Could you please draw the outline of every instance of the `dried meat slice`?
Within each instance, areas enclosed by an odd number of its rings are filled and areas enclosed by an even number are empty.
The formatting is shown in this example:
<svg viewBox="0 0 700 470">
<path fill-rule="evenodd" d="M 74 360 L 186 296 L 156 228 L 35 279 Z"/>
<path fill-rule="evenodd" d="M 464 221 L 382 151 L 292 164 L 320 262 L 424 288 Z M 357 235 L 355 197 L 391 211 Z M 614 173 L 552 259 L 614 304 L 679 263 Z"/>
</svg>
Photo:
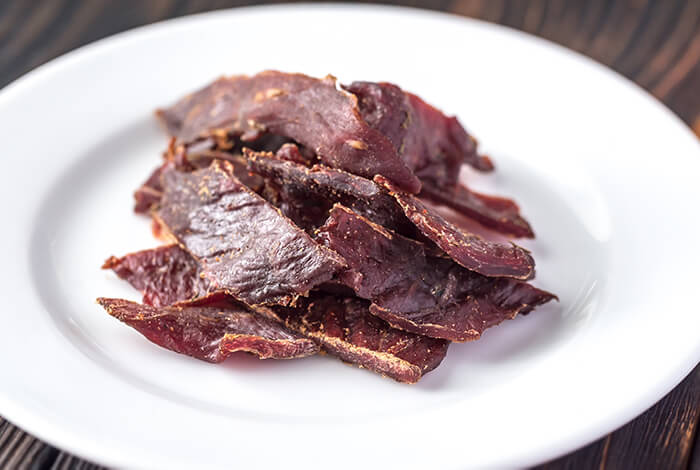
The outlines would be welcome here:
<svg viewBox="0 0 700 470">
<path fill-rule="evenodd" d="M 534 238 L 534 233 L 529 223 L 520 214 L 518 206 L 513 200 L 496 196 L 486 195 L 472 191 L 463 185 L 459 185 L 452 190 L 442 190 L 429 185 L 424 185 L 420 196 L 434 202 L 448 207 L 488 228 L 503 234 L 519 238 Z"/>
<path fill-rule="evenodd" d="M 387 138 L 365 122 L 360 113 L 356 96 L 341 89 L 333 76 L 318 79 L 299 74 L 289 74 L 268 70 L 251 77 L 241 76 L 220 79 L 206 87 L 184 98 L 169 108 L 157 112 L 169 133 L 185 143 L 210 136 L 231 134 L 256 138 L 263 133 L 270 133 L 289 138 L 313 150 L 325 164 L 371 178 L 376 174 L 382 174 L 407 191 L 418 194 L 421 182 L 406 165 Z"/>
<path fill-rule="evenodd" d="M 225 306 L 189 306 L 155 307 L 120 299 L 106 298 L 97 298 L 98 303 L 111 315 L 137 330 L 150 341 L 164 348 L 209 362 L 216 363 L 221 362 L 234 352 L 242 351 L 257 355 L 261 359 L 289 359 L 303 357 L 315 354 L 319 349 L 315 342 L 289 330 L 282 325 L 260 316 L 241 304 L 230 302 Z"/>
<path fill-rule="evenodd" d="M 159 203 L 163 190 L 161 182 L 161 175 L 167 163 L 165 163 L 155 169 L 148 178 L 134 193 L 134 212 L 142 214 L 146 214 Z"/>
<path fill-rule="evenodd" d="M 441 187 L 455 187 L 461 164 L 466 163 L 482 171 L 492 170 L 493 166 L 489 158 L 478 155 L 476 141 L 468 134 L 455 117 L 447 117 L 440 111 L 413 94 L 405 92 L 397 86 L 390 83 L 354 82 L 344 88 L 357 96 L 361 114 L 366 121 L 390 140 L 403 160 L 424 184 L 431 184 Z"/>
<path fill-rule="evenodd" d="M 369 302 L 355 298 L 340 297 L 324 294 L 317 294 L 293 307 L 274 307 L 273 309 L 291 330 L 296 331 L 318 342 L 324 350 L 346 362 L 352 363 L 404 383 L 415 383 L 425 374 L 437 367 L 445 356 L 449 345 L 448 341 L 418 335 L 392 328 L 385 322 L 369 313 Z"/>
<path fill-rule="evenodd" d="M 446 220 L 435 211 L 427 207 L 415 196 L 402 192 L 386 179 L 378 175 L 374 179 L 391 193 L 404 211 L 405 215 L 431 240 L 447 253 L 452 259 L 467 269 L 491 277 L 509 277 L 524 280 L 534 277 L 535 262 L 530 253 L 526 250 L 513 244 L 507 245 L 487 241 L 476 235 L 458 228 Z"/>
<path fill-rule="evenodd" d="M 380 175 L 375 177 L 377 183 L 358 176 L 319 165 L 309 168 L 295 163 L 274 158 L 271 153 L 259 153 L 243 150 L 250 170 L 275 183 L 278 189 L 273 198 L 273 203 L 300 226 L 309 229 L 317 228 L 323 223 L 333 203 L 339 203 L 379 225 L 410 238 L 416 238 L 420 232 L 453 259 L 466 268 L 487 276 L 504 276 L 527 280 L 534 275 L 534 260 L 527 250 L 512 244 L 501 244 L 484 240 L 476 235 L 456 227 L 433 210 L 422 204 L 418 198 L 401 190 Z"/>
<path fill-rule="evenodd" d="M 164 192 L 157 218 L 177 240 L 179 244 L 197 259 L 202 269 L 201 275 L 208 281 L 212 290 L 223 290 L 247 304 L 288 304 L 317 285 L 330 280 L 337 271 L 345 265 L 344 260 L 334 252 L 318 244 L 306 233 L 261 197 L 250 190 L 235 177 L 232 165 L 227 161 L 215 160 L 210 167 L 187 173 L 169 169 L 163 173 Z"/>
<path fill-rule="evenodd" d="M 352 288 L 358 296 L 372 301 L 370 311 L 394 327 L 419 334 L 458 342 L 478 339 L 484 330 L 520 313 L 526 313 L 556 296 L 523 282 L 506 278 L 491 278 L 466 270 L 449 259 L 428 256 L 422 244 L 382 228 L 343 206 L 335 205 L 327 222 L 318 232 L 318 239 L 345 258 L 349 267 L 337 279 Z"/>
<path fill-rule="evenodd" d="M 369 302 L 337 292 L 332 293 L 316 292 L 309 299 L 301 298 L 294 307 L 255 308 L 257 312 L 273 322 L 284 322 L 288 329 L 308 338 L 319 344 L 323 349 L 347 362 L 353 363 L 402 382 L 413 383 L 438 366 L 446 354 L 449 342 L 410 333 L 392 328 L 384 321 L 369 313 Z M 145 283 L 151 294 L 148 298 L 144 297 L 144 303 L 148 304 L 148 300 L 161 299 L 158 307 L 166 306 L 165 301 L 180 307 L 215 307 L 228 311 L 231 307 L 232 299 L 218 293 L 201 292 L 201 297 L 194 298 L 194 290 L 187 287 L 197 284 L 200 280 L 195 270 L 176 270 L 173 265 L 197 266 L 193 257 L 177 245 L 138 252 L 121 258 L 122 262 L 112 267 L 118 274 L 131 282 L 137 289 L 142 290 Z M 139 322 L 131 317 L 131 324 L 136 328 L 148 328 L 143 317 Z M 160 282 L 167 277 L 166 273 L 176 278 L 169 282 Z M 127 276 L 122 276 L 128 263 Z M 163 256 L 163 252 L 170 252 L 170 256 Z M 186 288 L 173 288 L 173 286 L 186 286 Z"/>
<path fill-rule="evenodd" d="M 459 169 L 453 161 L 457 155 L 462 157 L 462 162 L 480 171 L 491 171 L 495 168 L 489 157 L 477 154 L 477 141 L 470 135 L 466 131 L 455 116 L 446 116 L 441 111 L 427 103 L 417 96 L 407 92 L 406 94 L 414 114 L 415 120 L 407 130 L 407 134 L 422 135 L 422 140 L 417 145 L 423 145 L 427 148 L 426 157 L 422 160 L 423 165 L 418 165 L 415 171 L 419 178 L 426 181 L 445 180 L 449 179 L 431 167 L 437 164 L 440 170 L 448 171 L 452 168 Z M 446 160 L 446 164 L 441 162 L 441 158 Z M 433 177 L 437 172 L 438 178 Z"/>
<path fill-rule="evenodd" d="M 211 291 L 208 281 L 200 276 L 201 271 L 196 260 L 178 245 L 170 245 L 131 253 L 119 258 L 113 256 L 106 260 L 102 268 L 111 269 L 121 278 L 128 282 L 143 294 L 143 302 L 154 307 L 168 306 L 176 302 L 205 296 Z"/>
<path fill-rule="evenodd" d="M 255 191 L 261 189 L 262 183 L 261 178 L 248 174 L 242 156 L 214 150 L 196 153 L 196 157 L 190 158 L 186 152 L 185 147 L 181 147 L 180 153 L 175 154 L 173 163 L 179 171 L 190 171 L 208 166 L 215 159 L 221 159 L 229 161 L 233 165 L 236 176 L 250 188 Z M 161 179 L 162 174 L 172 163 L 167 161 L 152 172 L 147 181 L 142 184 L 134 193 L 134 212 L 140 214 L 149 214 L 152 210 L 157 209 L 163 194 L 163 189 Z"/>
<path fill-rule="evenodd" d="M 243 153 L 248 162 L 248 170 L 261 176 L 269 183 L 273 183 L 276 190 L 272 200 L 284 213 L 300 226 L 309 229 L 317 228 L 324 223 L 333 204 L 339 202 L 377 223 L 408 236 L 414 236 L 417 232 L 412 223 L 407 219 L 391 196 L 371 180 L 322 165 L 315 165 L 311 168 L 264 152 L 255 152 L 244 148 Z"/>
</svg>

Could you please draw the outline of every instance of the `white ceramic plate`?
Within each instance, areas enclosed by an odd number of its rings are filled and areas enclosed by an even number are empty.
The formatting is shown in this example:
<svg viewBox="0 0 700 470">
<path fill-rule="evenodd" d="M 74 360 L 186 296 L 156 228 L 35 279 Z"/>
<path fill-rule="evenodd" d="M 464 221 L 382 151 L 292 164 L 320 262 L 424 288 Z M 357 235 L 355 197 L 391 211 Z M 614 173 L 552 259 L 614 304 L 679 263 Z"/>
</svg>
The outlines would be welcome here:
<svg viewBox="0 0 700 470">
<path fill-rule="evenodd" d="M 338 6 L 298 6 L 244 9 L 194 16 L 142 28 L 95 43 L 39 68 L 0 92 L 2 147 L 2 210 L 0 289 L 3 316 L 0 331 L 0 413 L 45 440 L 90 459 L 114 466 L 161 468 L 455 468 L 533 464 L 570 451 L 625 423 L 671 390 L 700 359 L 700 316 L 696 306 L 700 190 L 700 145 L 676 116 L 631 83 L 585 58 L 548 43 L 505 28 L 454 17 L 408 9 Z M 157 348 L 106 314 L 93 301 L 99 295 L 139 298 L 127 284 L 98 268 L 105 257 L 155 245 L 146 220 L 131 214 L 132 192 L 158 160 L 167 140 L 155 123 L 151 111 L 224 73 L 251 73 L 271 68 L 323 76 L 330 71 L 344 81 L 357 79 L 394 81 L 461 119 L 499 166 L 495 175 L 470 177 L 478 188 L 516 197 L 539 236 L 529 247 L 538 261 L 537 285 L 557 293 L 562 300 L 487 332 L 481 341 L 453 346 L 442 366 L 414 386 L 405 386 L 323 356 L 293 361 L 262 361 L 242 355 L 217 367 Z"/>
</svg>

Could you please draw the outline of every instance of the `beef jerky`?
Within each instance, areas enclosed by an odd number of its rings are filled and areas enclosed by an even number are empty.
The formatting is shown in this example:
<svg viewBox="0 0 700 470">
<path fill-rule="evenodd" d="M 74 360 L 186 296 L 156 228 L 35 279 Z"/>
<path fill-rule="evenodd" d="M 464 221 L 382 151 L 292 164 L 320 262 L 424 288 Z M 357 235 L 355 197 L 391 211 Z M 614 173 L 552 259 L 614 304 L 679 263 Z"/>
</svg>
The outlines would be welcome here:
<svg viewBox="0 0 700 470">
<path fill-rule="evenodd" d="M 466 163 L 482 171 L 493 170 L 493 165 L 489 159 L 478 155 L 476 142 L 464 129 L 455 117 L 447 117 L 440 111 L 413 94 L 407 93 L 397 86 L 389 83 L 354 82 L 345 88 L 357 96 L 361 114 L 366 121 L 390 140 L 403 160 L 422 182 L 440 187 L 455 187 L 461 164 Z"/>
<path fill-rule="evenodd" d="M 276 152 L 288 147 L 291 141 L 284 137 L 272 134 L 262 134 L 254 140 L 244 141 L 235 135 L 223 134 L 223 136 L 216 137 L 212 136 L 200 139 L 187 143 L 181 143 L 174 145 L 169 153 L 175 158 L 170 158 L 181 164 L 181 169 L 187 170 L 189 162 L 190 169 L 207 167 L 215 158 L 239 162 L 243 148 L 247 148 L 262 152 Z M 307 150 L 303 150 L 296 147 L 300 159 L 311 160 L 316 156 Z"/>
<path fill-rule="evenodd" d="M 284 215 L 293 221 L 296 225 L 310 233 L 316 228 L 323 224 L 331 207 L 331 203 L 327 200 L 302 188 L 285 185 L 280 185 L 271 180 L 267 180 L 263 190 L 260 194 L 268 201 L 280 210 Z"/>
<path fill-rule="evenodd" d="M 324 350 L 346 362 L 352 363 L 405 383 L 415 383 L 425 374 L 437 367 L 445 356 L 449 345 L 447 341 L 413 334 L 392 328 L 386 322 L 368 313 L 369 302 L 355 298 L 345 298 L 321 294 L 317 294 L 294 308 L 274 306 L 274 310 L 291 330 L 296 331 L 319 343 Z"/>
<path fill-rule="evenodd" d="M 161 222 L 186 250 L 196 258 L 202 269 L 202 275 L 214 290 L 223 290 L 248 304 L 287 304 L 317 285 L 329 280 L 345 263 L 336 253 L 318 244 L 279 211 L 244 185 L 235 177 L 232 165 L 227 161 L 215 160 L 210 167 L 189 173 L 168 170 L 163 173 L 164 193 L 157 216 Z"/>
<path fill-rule="evenodd" d="M 413 334 L 392 328 L 385 322 L 369 313 L 367 301 L 345 296 L 336 290 L 333 294 L 317 293 L 310 299 L 301 299 L 295 307 L 274 307 L 270 309 L 256 309 L 256 313 L 264 315 L 273 322 L 284 322 L 288 328 L 320 344 L 323 349 L 347 362 L 353 363 L 403 382 L 414 383 L 426 373 L 438 366 L 446 353 L 448 342 Z M 148 250 L 123 257 L 130 263 L 129 274 L 134 272 L 143 273 L 152 294 L 149 299 L 167 299 L 171 303 L 184 308 L 201 307 L 214 307 L 227 312 L 231 309 L 231 298 L 218 293 L 202 293 L 201 297 L 193 298 L 191 289 L 171 289 L 173 282 L 152 282 L 153 274 L 159 272 L 172 272 L 173 258 L 181 258 L 180 263 L 196 265 L 196 261 L 187 252 L 176 246 Z M 197 272 L 183 270 L 175 274 L 184 285 L 188 286 L 198 283 Z M 148 327 L 144 318 L 137 322 L 131 314 L 129 323 L 151 339 L 143 329 Z M 175 251 L 175 256 L 161 256 L 158 251 Z M 130 277 L 129 281 L 141 291 L 141 286 Z M 167 306 L 162 303 L 155 307 Z M 162 345 L 157 339 L 151 340 Z M 174 344 L 182 344 L 181 339 Z"/>
<path fill-rule="evenodd" d="M 489 278 L 465 269 L 449 259 L 429 257 L 420 242 L 408 239 L 374 224 L 345 207 L 336 204 L 327 222 L 319 231 L 318 237 L 325 245 L 337 252 L 347 260 L 348 267 L 337 279 L 352 288 L 358 296 L 373 301 L 369 311 L 396 328 L 428 336 L 461 342 L 478 339 L 484 330 L 520 313 L 527 313 L 535 307 L 552 299 L 553 295 L 520 281 L 506 278 Z"/>
<path fill-rule="evenodd" d="M 295 307 L 275 307 L 271 310 L 259 308 L 255 311 L 273 321 L 284 322 L 288 328 L 320 344 L 323 349 L 347 362 L 354 363 L 402 382 L 415 383 L 426 373 L 437 367 L 446 354 L 448 341 L 417 335 L 392 328 L 385 322 L 369 313 L 369 302 L 349 296 L 332 285 L 327 284 L 319 287 L 330 286 L 333 293 L 316 293 L 309 299 L 301 299 Z M 148 289 L 151 294 L 143 300 L 147 304 L 155 298 L 161 301 L 151 306 L 162 307 L 171 304 L 185 308 L 200 307 L 215 307 L 229 314 L 232 300 L 224 295 L 190 288 L 200 282 L 194 258 L 178 246 L 174 245 L 131 254 L 119 259 L 111 257 L 106 264 L 140 290 Z M 144 329 L 153 330 L 153 325 L 147 326 L 145 317 L 137 320 L 131 315 L 120 319 L 135 327 L 155 343 L 163 345 L 162 340 L 152 339 Z M 183 265 L 194 269 L 176 269 Z M 173 344 L 182 344 L 182 340 L 176 340 Z M 171 336 L 182 333 L 172 331 Z"/>
<path fill-rule="evenodd" d="M 155 169 L 148 178 L 134 193 L 134 212 L 143 214 L 147 213 L 159 203 L 163 190 L 160 178 L 166 164 L 163 164 Z"/>
<path fill-rule="evenodd" d="M 480 171 L 491 171 L 495 168 L 489 157 L 477 154 L 477 141 L 470 135 L 466 131 L 455 116 L 446 116 L 441 111 L 427 103 L 417 96 L 407 92 L 408 101 L 411 106 L 415 119 L 410 125 L 406 135 L 415 134 L 418 141 L 417 146 L 423 145 L 427 149 L 422 160 L 416 166 L 416 173 L 421 180 L 429 181 L 434 180 L 445 180 L 450 177 L 435 172 L 431 167 L 436 164 L 438 169 L 447 171 L 451 168 L 459 168 L 451 161 L 457 156 L 462 156 L 462 162 Z M 445 163 L 441 162 L 441 158 L 445 158 Z M 432 179 L 436 173 L 438 178 Z"/>
<path fill-rule="evenodd" d="M 375 177 L 381 185 L 361 177 L 319 165 L 309 168 L 294 163 L 273 158 L 269 153 L 257 153 L 244 150 L 249 169 L 276 183 L 278 190 L 275 194 L 273 203 L 300 226 L 306 229 L 320 227 L 333 203 L 340 203 L 377 224 L 411 238 L 417 238 L 419 231 L 453 259 L 466 268 L 488 276 L 505 276 L 528 280 L 534 273 L 534 261 L 527 251 L 517 246 L 490 242 L 454 226 L 433 210 L 426 207 L 415 196 L 402 192 L 382 176 Z"/>
<path fill-rule="evenodd" d="M 374 180 L 385 187 L 394 197 L 403 210 L 405 214 L 426 236 L 440 247 L 456 262 L 468 269 L 486 276 L 501 277 L 509 277 L 526 280 L 534 276 L 534 260 L 528 251 L 513 244 L 508 245 L 489 242 L 478 236 L 460 229 L 447 221 L 435 211 L 427 207 L 416 197 L 401 191 L 383 177 L 378 175 Z"/>
<path fill-rule="evenodd" d="M 213 160 L 218 159 L 229 161 L 234 169 L 234 173 L 243 183 L 254 191 L 260 191 L 263 183 L 260 177 L 252 174 L 247 171 L 245 162 L 240 153 L 231 153 L 218 149 L 213 141 L 207 140 L 201 140 L 192 145 L 185 145 L 171 146 L 165 154 L 166 161 L 152 172 L 148 179 L 134 192 L 134 212 L 143 214 L 147 214 L 158 206 L 163 192 L 161 177 L 167 167 L 173 166 L 180 171 L 192 171 L 198 168 L 204 168 L 209 166 Z"/>
<path fill-rule="evenodd" d="M 150 341 L 164 348 L 209 362 L 216 363 L 221 362 L 234 352 L 241 351 L 252 353 L 263 359 L 288 359 L 309 356 L 318 352 L 318 346 L 312 341 L 289 330 L 280 324 L 257 315 L 241 304 L 230 303 L 225 307 L 182 306 L 164 307 L 153 307 L 120 299 L 98 298 L 98 303 L 111 315 L 137 330 Z"/>
<path fill-rule="evenodd" d="M 111 269 L 121 278 L 128 282 L 143 294 L 143 303 L 156 307 L 167 306 L 179 301 L 201 297 L 207 295 L 210 291 L 210 286 L 208 281 L 200 276 L 201 271 L 196 260 L 178 245 L 170 245 L 128 254 L 120 258 L 111 257 L 104 262 L 103 269 Z"/>
<path fill-rule="evenodd" d="M 270 133 L 287 137 L 313 150 L 325 164 L 371 178 L 376 174 L 382 174 L 407 191 L 417 193 L 420 189 L 420 181 L 408 168 L 388 139 L 362 119 L 355 96 L 339 88 L 334 77 L 329 76 L 321 80 L 303 75 L 268 71 L 251 77 L 243 76 L 219 79 L 207 87 L 184 98 L 170 108 L 158 111 L 158 115 L 171 135 L 186 143 L 196 139 L 218 134 L 252 135 L 256 137 L 261 133 Z"/>
<path fill-rule="evenodd" d="M 269 153 L 253 152 L 244 148 L 244 157 L 248 160 L 248 170 L 264 177 L 266 181 L 274 183 L 277 192 L 273 198 L 284 214 L 304 228 L 313 229 L 323 224 L 333 203 L 339 202 L 379 224 L 409 236 L 417 234 L 415 227 L 404 215 L 391 196 L 370 180 L 339 170 L 320 165 L 316 165 L 311 168 L 275 157 Z"/>
<path fill-rule="evenodd" d="M 518 205 L 510 199 L 482 194 L 472 191 L 460 184 L 452 190 L 442 189 L 429 185 L 424 185 L 420 195 L 433 202 L 444 205 L 488 228 L 503 234 L 519 238 L 534 238 L 534 233 L 529 223 L 520 215 Z"/>
<path fill-rule="evenodd" d="M 180 145 L 174 146 L 170 152 L 166 155 L 166 159 L 171 162 L 177 170 L 187 172 L 209 167 L 214 160 L 224 160 L 228 162 L 232 165 L 235 176 L 244 184 L 252 190 L 257 192 L 263 187 L 263 180 L 258 176 L 250 173 L 246 167 L 246 161 L 242 156 L 239 149 L 231 149 L 231 151 L 225 151 L 218 148 L 214 142 L 209 139 L 197 141 L 197 142 L 191 145 Z"/>
</svg>

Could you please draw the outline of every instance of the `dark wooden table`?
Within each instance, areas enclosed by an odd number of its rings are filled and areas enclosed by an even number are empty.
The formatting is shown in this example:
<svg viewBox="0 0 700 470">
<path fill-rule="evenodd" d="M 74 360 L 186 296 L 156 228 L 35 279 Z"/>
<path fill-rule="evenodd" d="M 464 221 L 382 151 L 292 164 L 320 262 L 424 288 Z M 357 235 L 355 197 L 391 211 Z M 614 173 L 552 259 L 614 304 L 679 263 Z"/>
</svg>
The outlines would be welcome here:
<svg viewBox="0 0 700 470">
<path fill-rule="evenodd" d="M 503 24 L 552 40 L 589 56 L 616 70 L 648 90 L 675 112 L 700 136 L 700 0 L 453 0 L 424 1 L 399 0 L 385 2 L 447 11 Z M 93 0 L 81 1 L 59 0 L 0 0 L 0 87 L 39 65 L 76 47 L 129 28 L 173 17 L 220 8 L 274 2 L 237 0 L 184 1 L 180 0 Z M 592 444 L 540 467 L 550 469 L 606 468 L 615 469 L 700 469 L 700 446 L 697 433 L 700 417 L 700 365 L 683 382 L 652 408 L 632 422 Z M 85 469 L 97 467 L 35 439 L 0 417 L 0 468 L 65 469 Z"/>
</svg>

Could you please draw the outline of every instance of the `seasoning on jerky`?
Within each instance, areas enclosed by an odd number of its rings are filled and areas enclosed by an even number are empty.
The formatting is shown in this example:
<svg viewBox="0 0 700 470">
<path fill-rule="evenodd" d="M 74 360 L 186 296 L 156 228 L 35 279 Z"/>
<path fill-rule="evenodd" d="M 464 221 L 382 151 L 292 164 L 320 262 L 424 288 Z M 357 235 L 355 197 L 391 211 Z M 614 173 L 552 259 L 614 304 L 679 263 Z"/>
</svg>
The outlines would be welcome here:
<svg viewBox="0 0 700 470">
<path fill-rule="evenodd" d="M 235 177 L 232 165 L 225 161 L 215 160 L 210 167 L 187 173 L 169 169 L 163 173 L 164 192 L 157 218 L 189 253 L 199 262 L 203 276 L 214 290 L 223 290 L 249 305 L 262 304 L 288 304 L 317 285 L 330 280 L 337 271 L 345 265 L 344 260 L 334 252 L 318 244 L 306 233 L 261 197 L 250 190 Z"/>
<path fill-rule="evenodd" d="M 315 354 L 320 349 L 314 342 L 289 330 L 280 324 L 257 315 L 241 304 L 230 302 L 225 306 L 218 307 L 208 306 L 188 306 L 154 307 L 120 299 L 98 298 L 98 303 L 111 315 L 137 330 L 150 341 L 164 348 L 209 362 L 216 363 L 221 362 L 234 352 L 243 351 L 257 355 L 261 359 L 289 359 L 303 357 Z"/>
<path fill-rule="evenodd" d="M 340 297 L 327 294 L 317 294 L 305 300 L 296 307 L 273 307 L 275 311 L 290 329 L 298 332 L 318 342 L 324 350 L 342 360 L 376 372 L 400 382 L 415 383 L 425 374 L 437 367 L 445 356 L 449 345 L 448 341 L 418 335 L 392 328 L 385 322 L 369 313 L 369 302 L 355 298 Z"/>
<path fill-rule="evenodd" d="M 534 261 L 527 250 L 512 244 L 503 244 L 487 241 L 478 236 L 456 227 L 433 210 L 425 206 L 414 196 L 404 192 L 381 176 L 374 177 L 377 183 L 342 171 L 318 165 L 311 168 L 275 158 L 269 153 L 258 153 L 243 149 L 250 170 L 275 183 L 277 188 L 274 204 L 300 226 L 306 229 L 319 227 L 323 223 L 332 204 L 337 202 L 383 227 L 415 239 L 419 232 L 437 245 L 462 266 L 487 276 L 506 276 L 521 279 L 528 279 L 534 275 Z"/>
<path fill-rule="evenodd" d="M 534 238 L 534 233 L 530 225 L 520 214 L 518 205 L 511 199 L 477 193 L 460 184 L 452 190 L 442 190 L 430 185 L 424 185 L 420 196 L 434 202 L 448 207 L 488 228 L 503 234 L 519 238 Z"/>
<path fill-rule="evenodd" d="M 299 74 L 289 74 L 268 70 L 251 77 L 241 76 L 219 79 L 208 86 L 184 98 L 169 108 L 157 112 L 169 133 L 184 143 L 214 135 L 231 134 L 256 137 L 265 132 L 290 138 L 314 151 L 322 161 L 328 165 L 371 178 L 376 174 L 382 174 L 410 193 L 420 192 L 420 182 L 403 161 L 387 138 L 367 124 L 360 114 L 356 96 L 341 89 L 333 76 L 318 79 Z"/>
<path fill-rule="evenodd" d="M 337 279 L 352 288 L 358 296 L 372 301 L 370 311 L 394 327 L 419 334 L 458 342 L 478 339 L 484 330 L 520 313 L 526 313 L 556 297 L 524 282 L 506 278 L 489 278 L 467 270 L 448 259 L 427 256 L 423 244 L 382 228 L 347 208 L 337 205 L 332 209 L 328 222 L 318 231 L 318 239 L 345 258 L 349 266 Z"/>
<path fill-rule="evenodd" d="M 200 276 L 201 271 L 197 262 L 192 256 L 177 245 L 168 245 L 152 249 L 131 253 L 119 258 L 113 256 L 106 260 L 102 267 L 104 269 L 111 269 L 122 279 L 127 281 L 143 294 L 143 303 L 156 307 L 167 306 L 179 301 L 205 296 L 211 290 L 208 281 Z"/>
</svg>

